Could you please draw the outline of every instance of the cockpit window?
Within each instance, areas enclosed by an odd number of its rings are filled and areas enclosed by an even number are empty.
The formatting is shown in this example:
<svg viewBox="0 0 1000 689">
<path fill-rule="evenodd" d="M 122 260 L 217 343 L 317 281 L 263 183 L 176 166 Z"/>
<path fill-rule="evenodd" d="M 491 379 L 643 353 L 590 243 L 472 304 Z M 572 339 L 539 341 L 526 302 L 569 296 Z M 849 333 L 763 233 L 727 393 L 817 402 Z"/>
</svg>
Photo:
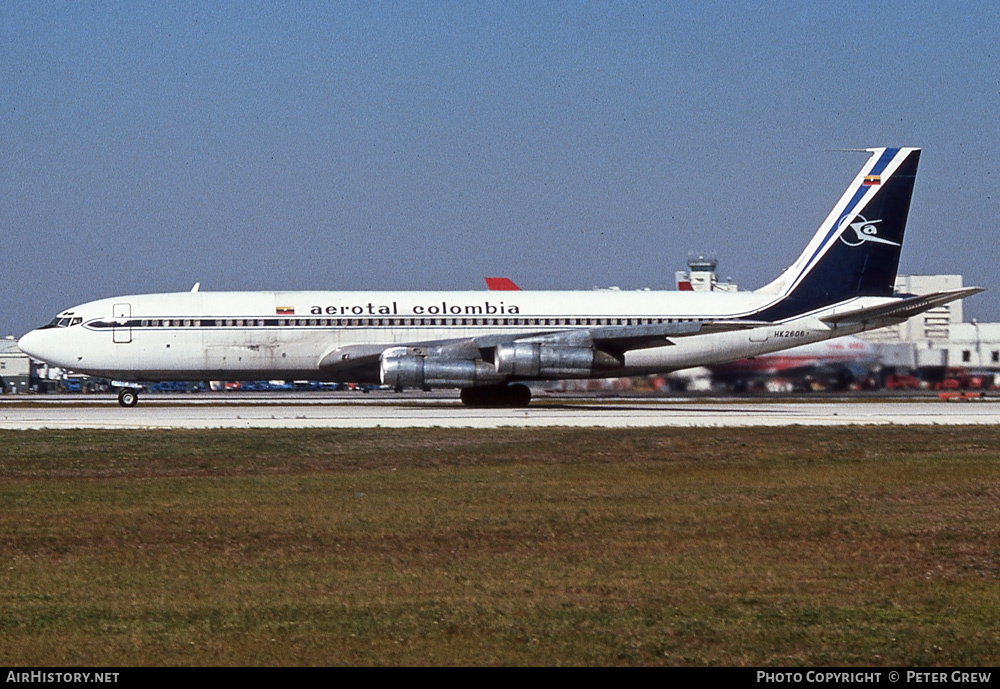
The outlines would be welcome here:
<svg viewBox="0 0 1000 689">
<path fill-rule="evenodd" d="M 67 327 L 76 325 L 82 322 L 82 317 L 57 316 L 49 323 L 42 328 Z"/>
</svg>

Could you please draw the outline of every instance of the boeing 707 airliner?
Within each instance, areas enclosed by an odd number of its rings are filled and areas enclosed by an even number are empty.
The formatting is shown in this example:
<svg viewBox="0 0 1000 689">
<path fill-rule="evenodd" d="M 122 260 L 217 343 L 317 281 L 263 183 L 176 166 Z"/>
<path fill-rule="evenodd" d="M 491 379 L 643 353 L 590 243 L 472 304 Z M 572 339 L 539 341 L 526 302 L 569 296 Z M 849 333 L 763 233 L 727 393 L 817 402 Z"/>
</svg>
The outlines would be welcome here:
<svg viewBox="0 0 1000 689">
<path fill-rule="evenodd" d="M 137 403 L 139 381 L 185 380 L 305 379 L 331 381 L 379 382 L 394 388 L 459 388 L 464 404 L 476 406 L 525 406 L 532 396 L 524 381 L 640 375 L 722 363 L 898 323 L 931 308 L 982 291 L 969 288 L 919 295 L 892 295 L 920 151 L 916 148 L 876 148 L 796 261 L 771 283 L 752 292 L 636 291 L 344 292 L 306 291 L 248 292 L 191 292 L 122 296 L 90 302 L 59 313 L 52 322 L 23 336 L 18 346 L 32 357 L 69 370 L 124 382 L 117 399 L 125 407 Z"/>
</svg>

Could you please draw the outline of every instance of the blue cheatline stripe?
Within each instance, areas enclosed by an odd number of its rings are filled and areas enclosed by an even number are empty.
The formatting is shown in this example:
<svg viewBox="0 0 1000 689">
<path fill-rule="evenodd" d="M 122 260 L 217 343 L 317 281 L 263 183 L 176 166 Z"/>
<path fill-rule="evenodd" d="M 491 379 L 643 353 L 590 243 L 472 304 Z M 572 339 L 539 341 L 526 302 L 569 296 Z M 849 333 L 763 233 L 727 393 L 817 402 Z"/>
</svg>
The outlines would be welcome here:
<svg viewBox="0 0 1000 689">
<path fill-rule="evenodd" d="M 824 250 L 832 236 L 839 228 L 839 222 L 835 221 L 833 225 L 803 269 L 790 284 L 790 288 L 796 284 L 802 277 L 806 273 L 812 268 L 814 261 L 819 253 Z M 897 148 L 887 148 L 867 174 L 881 175 L 888 165 L 901 149 Z M 850 213 L 867 193 L 868 188 L 862 183 L 846 207 L 847 211 L 846 215 Z"/>
</svg>

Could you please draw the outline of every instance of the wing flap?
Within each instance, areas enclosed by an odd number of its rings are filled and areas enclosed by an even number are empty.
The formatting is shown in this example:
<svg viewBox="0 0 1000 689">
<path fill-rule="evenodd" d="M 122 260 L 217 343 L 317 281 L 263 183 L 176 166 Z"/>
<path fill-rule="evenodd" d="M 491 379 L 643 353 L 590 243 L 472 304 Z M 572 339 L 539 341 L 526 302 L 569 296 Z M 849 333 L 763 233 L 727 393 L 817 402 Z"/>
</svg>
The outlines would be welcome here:
<svg viewBox="0 0 1000 689">
<path fill-rule="evenodd" d="M 478 347 L 487 348 L 510 342 L 529 343 L 538 343 L 559 346 L 589 346 L 621 352 L 633 349 L 641 349 L 673 345 L 672 338 L 744 330 L 773 324 L 767 322 L 744 320 L 710 320 L 700 321 L 692 320 L 672 323 L 598 326 L 577 328 L 566 330 L 517 335 L 501 334 L 475 338 Z"/>
<path fill-rule="evenodd" d="M 773 325 L 767 322 L 744 320 L 707 320 L 705 321 L 693 321 L 670 324 L 624 326 L 609 326 L 591 329 L 591 337 L 598 347 L 613 346 L 621 350 L 642 349 L 673 345 L 671 338 L 722 333 Z M 669 327 L 664 330 L 664 325 Z"/>
</svg>

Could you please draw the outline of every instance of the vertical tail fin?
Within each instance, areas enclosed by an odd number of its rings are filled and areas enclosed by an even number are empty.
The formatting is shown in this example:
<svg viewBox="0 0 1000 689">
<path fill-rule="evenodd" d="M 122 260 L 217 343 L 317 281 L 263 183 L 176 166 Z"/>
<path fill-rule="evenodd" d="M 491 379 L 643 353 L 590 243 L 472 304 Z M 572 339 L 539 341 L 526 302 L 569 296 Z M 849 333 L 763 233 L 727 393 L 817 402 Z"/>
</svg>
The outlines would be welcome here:
<svg viewBox="0 0 1000 689">
<path fill-rule="evenodd" d="M 868 148 L 872 155 L 797 260 L 773 282 L 757 291 L 783 296 L 780 301 L 759 316 L 774 320 L 789 317 L 859 296 L 892 296 L 920 152 L 919 148 Z"/>
<path fill-rule="evenodd" d="M 505 277 L 486 277 L 485 280 L 488 290 L 493 291 L 519 291 L 521 288 L 510 279 Z"/>
</svg>

